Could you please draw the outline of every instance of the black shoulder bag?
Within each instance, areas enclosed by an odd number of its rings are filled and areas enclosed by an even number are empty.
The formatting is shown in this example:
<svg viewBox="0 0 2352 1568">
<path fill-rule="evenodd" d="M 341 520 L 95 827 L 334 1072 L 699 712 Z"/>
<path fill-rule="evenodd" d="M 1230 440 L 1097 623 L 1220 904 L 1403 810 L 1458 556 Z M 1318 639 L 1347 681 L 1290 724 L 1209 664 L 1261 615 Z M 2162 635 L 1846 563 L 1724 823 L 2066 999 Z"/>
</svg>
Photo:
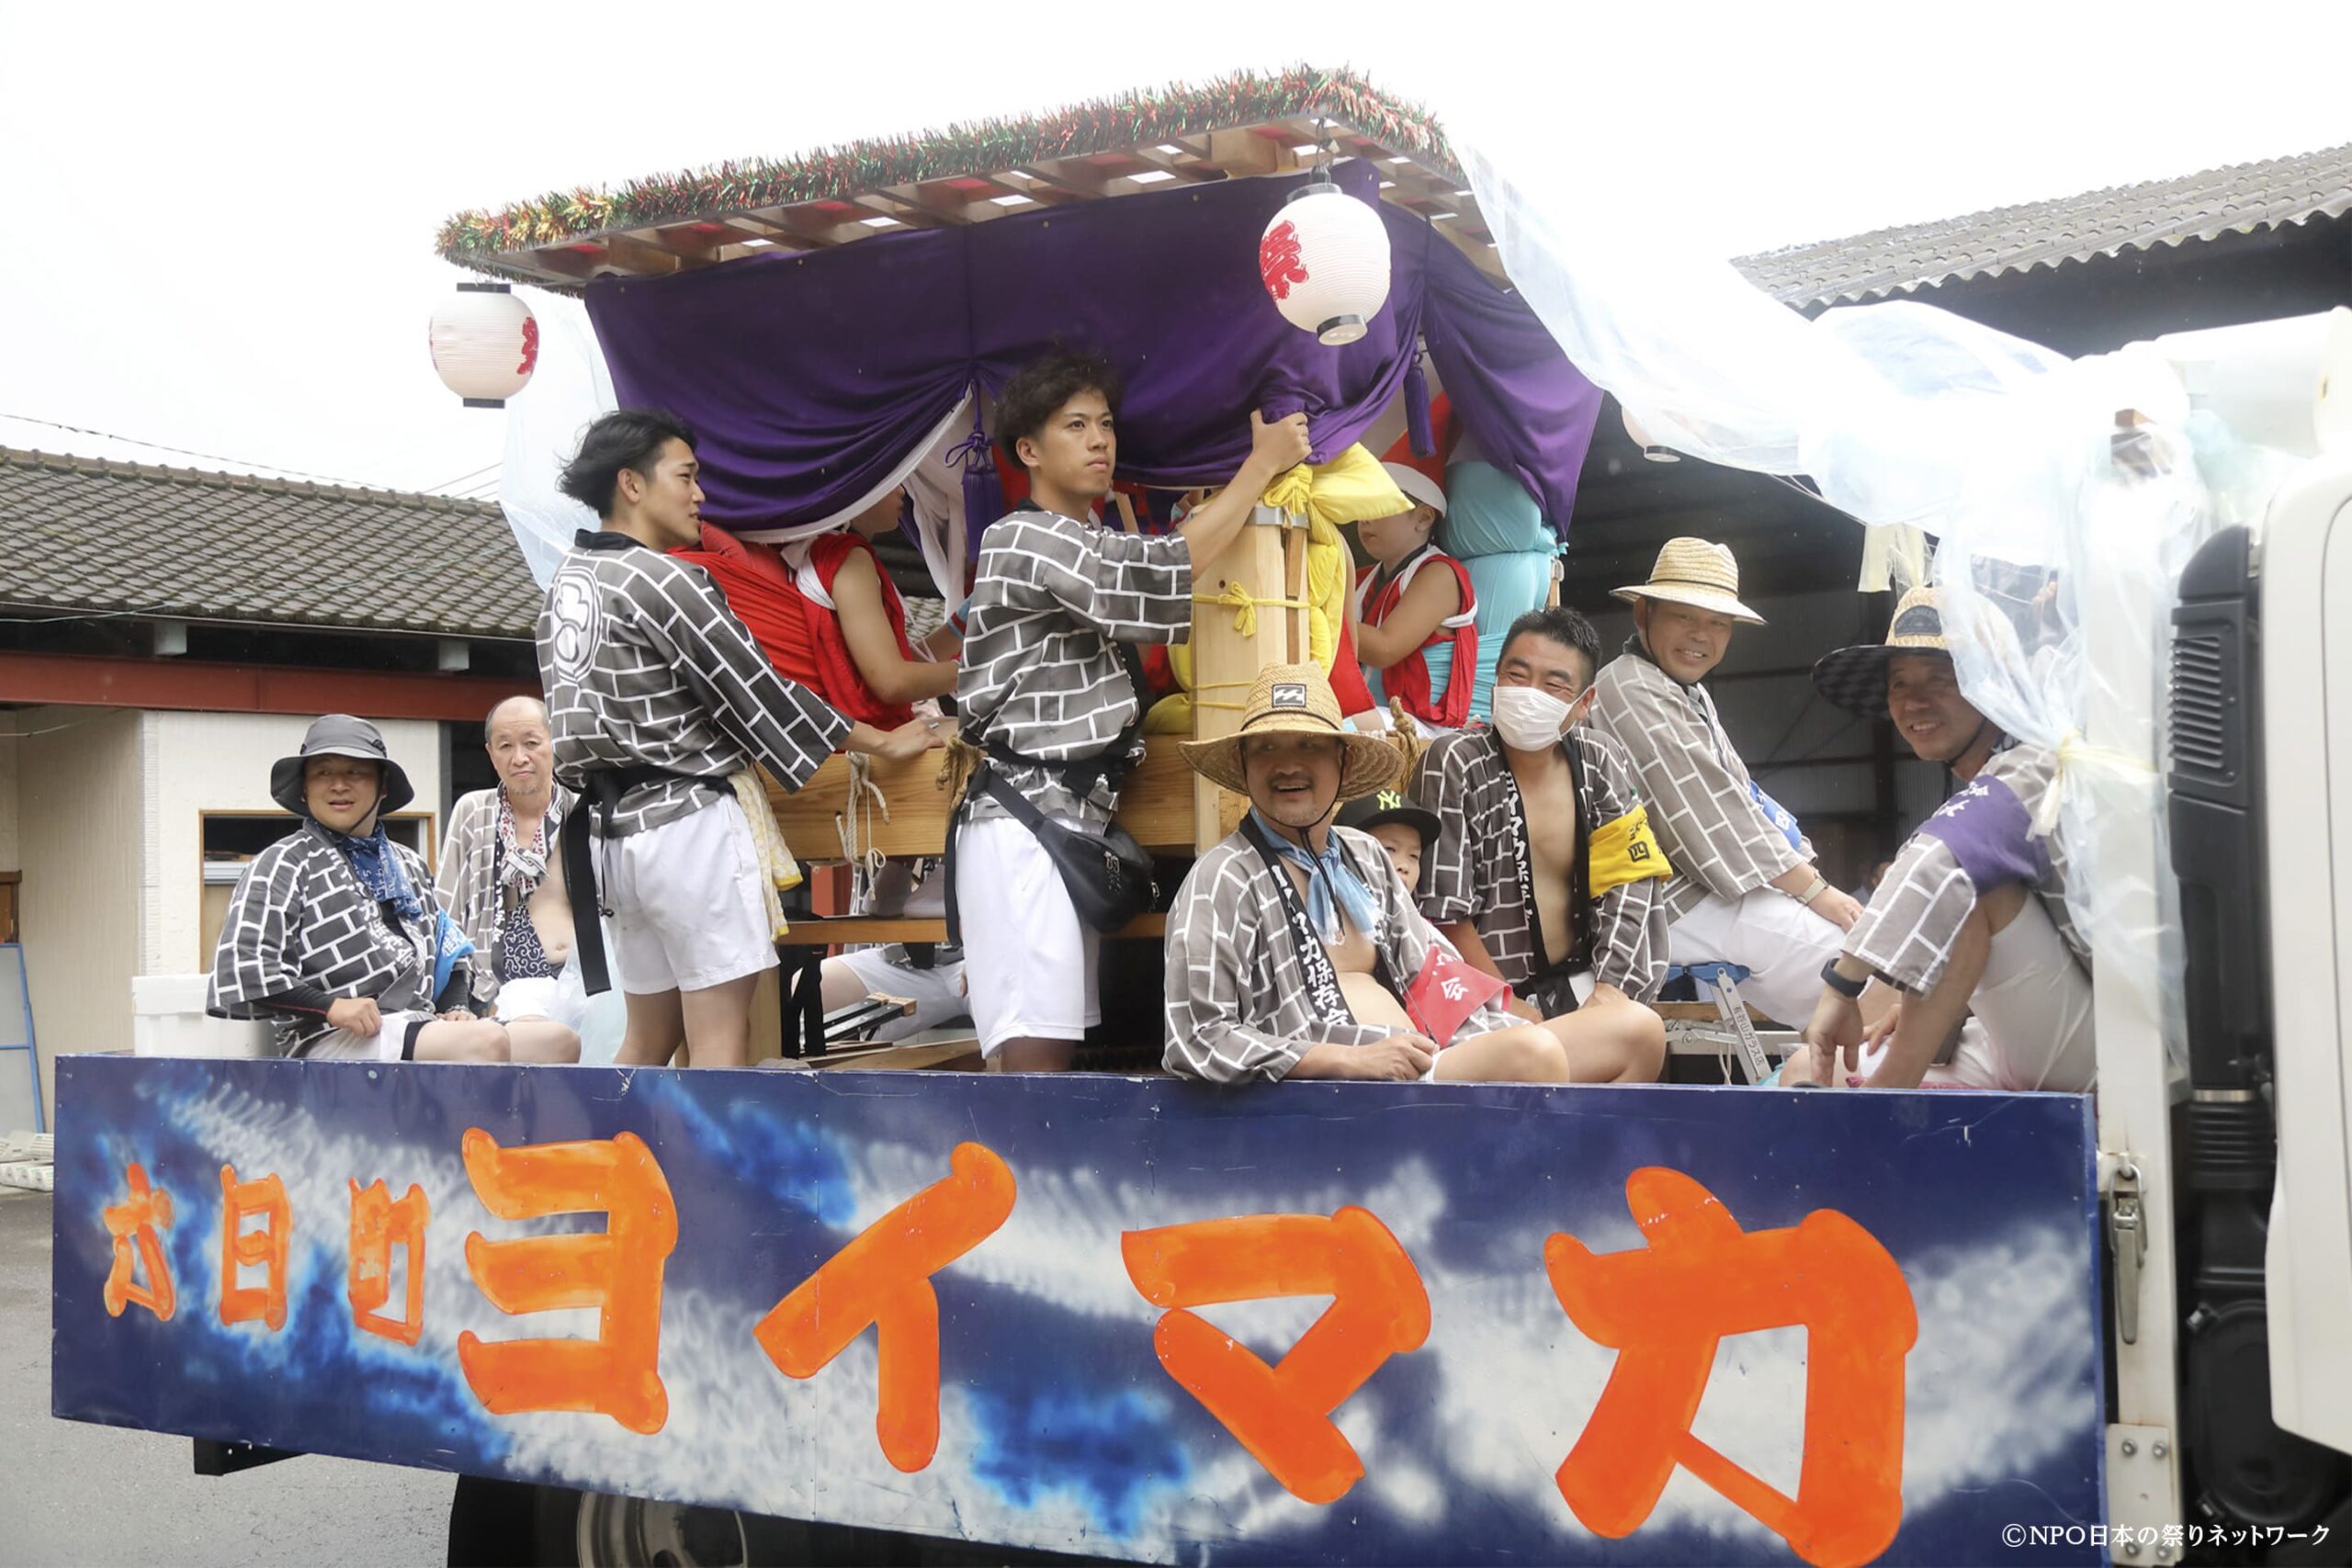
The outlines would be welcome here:
<svg viewBox="0 0 2352 1568">
<path fill-rule="evenodd" d="M 955 841 L 974 792 L 985 792 L 1036 839 L 1054 863 L 1081 922 L 1099 932 L 1116 931 L 1150 908 L 1159 897 L 1153 860 L 1139 843 L 1114 821 L 1106 824 L 1101 836 L 1053 822 L 984 761 L 975 773 L 951 823 L 945 856 L 945 900 L 950 942 L 962 941 L 956 891 Z M 1141 728 L 1148 700 L 1139 658 L 1129 644 L 1115 644 L 1133 687 L 1136 713 L 1102 754 L 1063 761 L 1026 757 L 991 741 L 987 748 L 991 757 L 1053 771 L 1081 797 L 1102 777 L 1119 781 L 1126 770 L 1126 756 Z"/>
</svg>

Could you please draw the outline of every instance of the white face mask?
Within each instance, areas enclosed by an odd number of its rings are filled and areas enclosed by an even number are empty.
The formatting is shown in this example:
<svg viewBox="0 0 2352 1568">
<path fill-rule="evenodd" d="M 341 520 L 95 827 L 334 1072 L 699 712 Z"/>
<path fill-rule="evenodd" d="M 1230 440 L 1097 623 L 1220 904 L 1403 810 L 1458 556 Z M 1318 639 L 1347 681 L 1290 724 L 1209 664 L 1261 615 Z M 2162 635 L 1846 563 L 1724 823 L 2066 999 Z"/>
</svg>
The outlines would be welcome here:
<svg viewBox="0 0 2352 1568">
<path fill-rule="evenodd" d="M 1573 705 L 1534 686 L 1498 685 L 1493 690 L 1492 709 L 1494 724 L 1507 745 L 1515 750 L 1532 751 L 1546 750 L 1557 742 L 1568 726 Z"/>
</svg>

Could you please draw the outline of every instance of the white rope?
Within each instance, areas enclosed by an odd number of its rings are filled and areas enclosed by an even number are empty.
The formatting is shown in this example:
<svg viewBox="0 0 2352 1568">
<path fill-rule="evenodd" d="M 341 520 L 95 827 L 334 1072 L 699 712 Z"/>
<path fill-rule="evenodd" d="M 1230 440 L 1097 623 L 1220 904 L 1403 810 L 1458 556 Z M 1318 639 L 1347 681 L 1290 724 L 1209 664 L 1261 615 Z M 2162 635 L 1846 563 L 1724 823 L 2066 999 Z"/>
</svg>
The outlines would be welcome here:
<svg viewBox="0 0 2352 1568">
<path fill-rule="evenodd" d="M 874 882 L 887 863 L 887 857 L 873 843 L 872 817 L 876 811 L 885 824 L 890 820 L 887 796 L 870 778 L 870 758 L 855 753 L 848 755 L 849 784 L 845 810 L 834 818 L 845 863 L 852 866 L 852 910 L 864 909 L 869 906 Z"/>
</svg>

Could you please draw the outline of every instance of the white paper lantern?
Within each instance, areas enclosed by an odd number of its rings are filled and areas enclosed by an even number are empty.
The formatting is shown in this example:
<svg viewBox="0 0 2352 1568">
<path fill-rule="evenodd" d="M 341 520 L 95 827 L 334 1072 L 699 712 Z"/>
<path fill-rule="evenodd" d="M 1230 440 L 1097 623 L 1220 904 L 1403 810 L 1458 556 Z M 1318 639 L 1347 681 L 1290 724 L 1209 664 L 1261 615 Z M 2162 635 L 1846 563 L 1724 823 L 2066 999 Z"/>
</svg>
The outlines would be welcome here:
<svg viewBox="0 0 2352 1568">
<path fill-rule="evenodd" d="M 1362 339 L 1371 320 L 1385 304 L 1390 288 L 1390 245 L 1385 228 L 1374 206 L 1344 193 L 1336 185 L 1318 180 L 1295 192 L 1264 230 L 1260 249 L 1260 276 L 1283 318 L 1333 347 Z"/>
<path fill-rule="evenodd" d="M 429 327 L 429 344 L 434 367 L 447 387 L 460 397 L 467 407 L 500 407 L 530 380 L 538 354 L 538 326 L 529 308 L 503 284 L 463 283 L 434 311 Z"/>
</svg>

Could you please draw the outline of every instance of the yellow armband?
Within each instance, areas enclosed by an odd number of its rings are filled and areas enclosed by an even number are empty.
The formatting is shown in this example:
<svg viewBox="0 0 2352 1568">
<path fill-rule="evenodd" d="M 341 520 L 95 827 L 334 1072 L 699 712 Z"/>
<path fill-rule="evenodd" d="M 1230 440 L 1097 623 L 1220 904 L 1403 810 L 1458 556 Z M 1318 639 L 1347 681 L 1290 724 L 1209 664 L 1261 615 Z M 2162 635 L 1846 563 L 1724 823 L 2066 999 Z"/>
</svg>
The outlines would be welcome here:
<svg viewBox="0 0 2352 1568">
<path fill-rule="evenodd" d="M 1675 873 L 1649 828 L 1645 807 L 1639 807 L 1594 830 L 1588 847 L 1588 888 L 1594 900 L 1621 886 L 1646 878 L 1668 878 Z"/>
</svg>

